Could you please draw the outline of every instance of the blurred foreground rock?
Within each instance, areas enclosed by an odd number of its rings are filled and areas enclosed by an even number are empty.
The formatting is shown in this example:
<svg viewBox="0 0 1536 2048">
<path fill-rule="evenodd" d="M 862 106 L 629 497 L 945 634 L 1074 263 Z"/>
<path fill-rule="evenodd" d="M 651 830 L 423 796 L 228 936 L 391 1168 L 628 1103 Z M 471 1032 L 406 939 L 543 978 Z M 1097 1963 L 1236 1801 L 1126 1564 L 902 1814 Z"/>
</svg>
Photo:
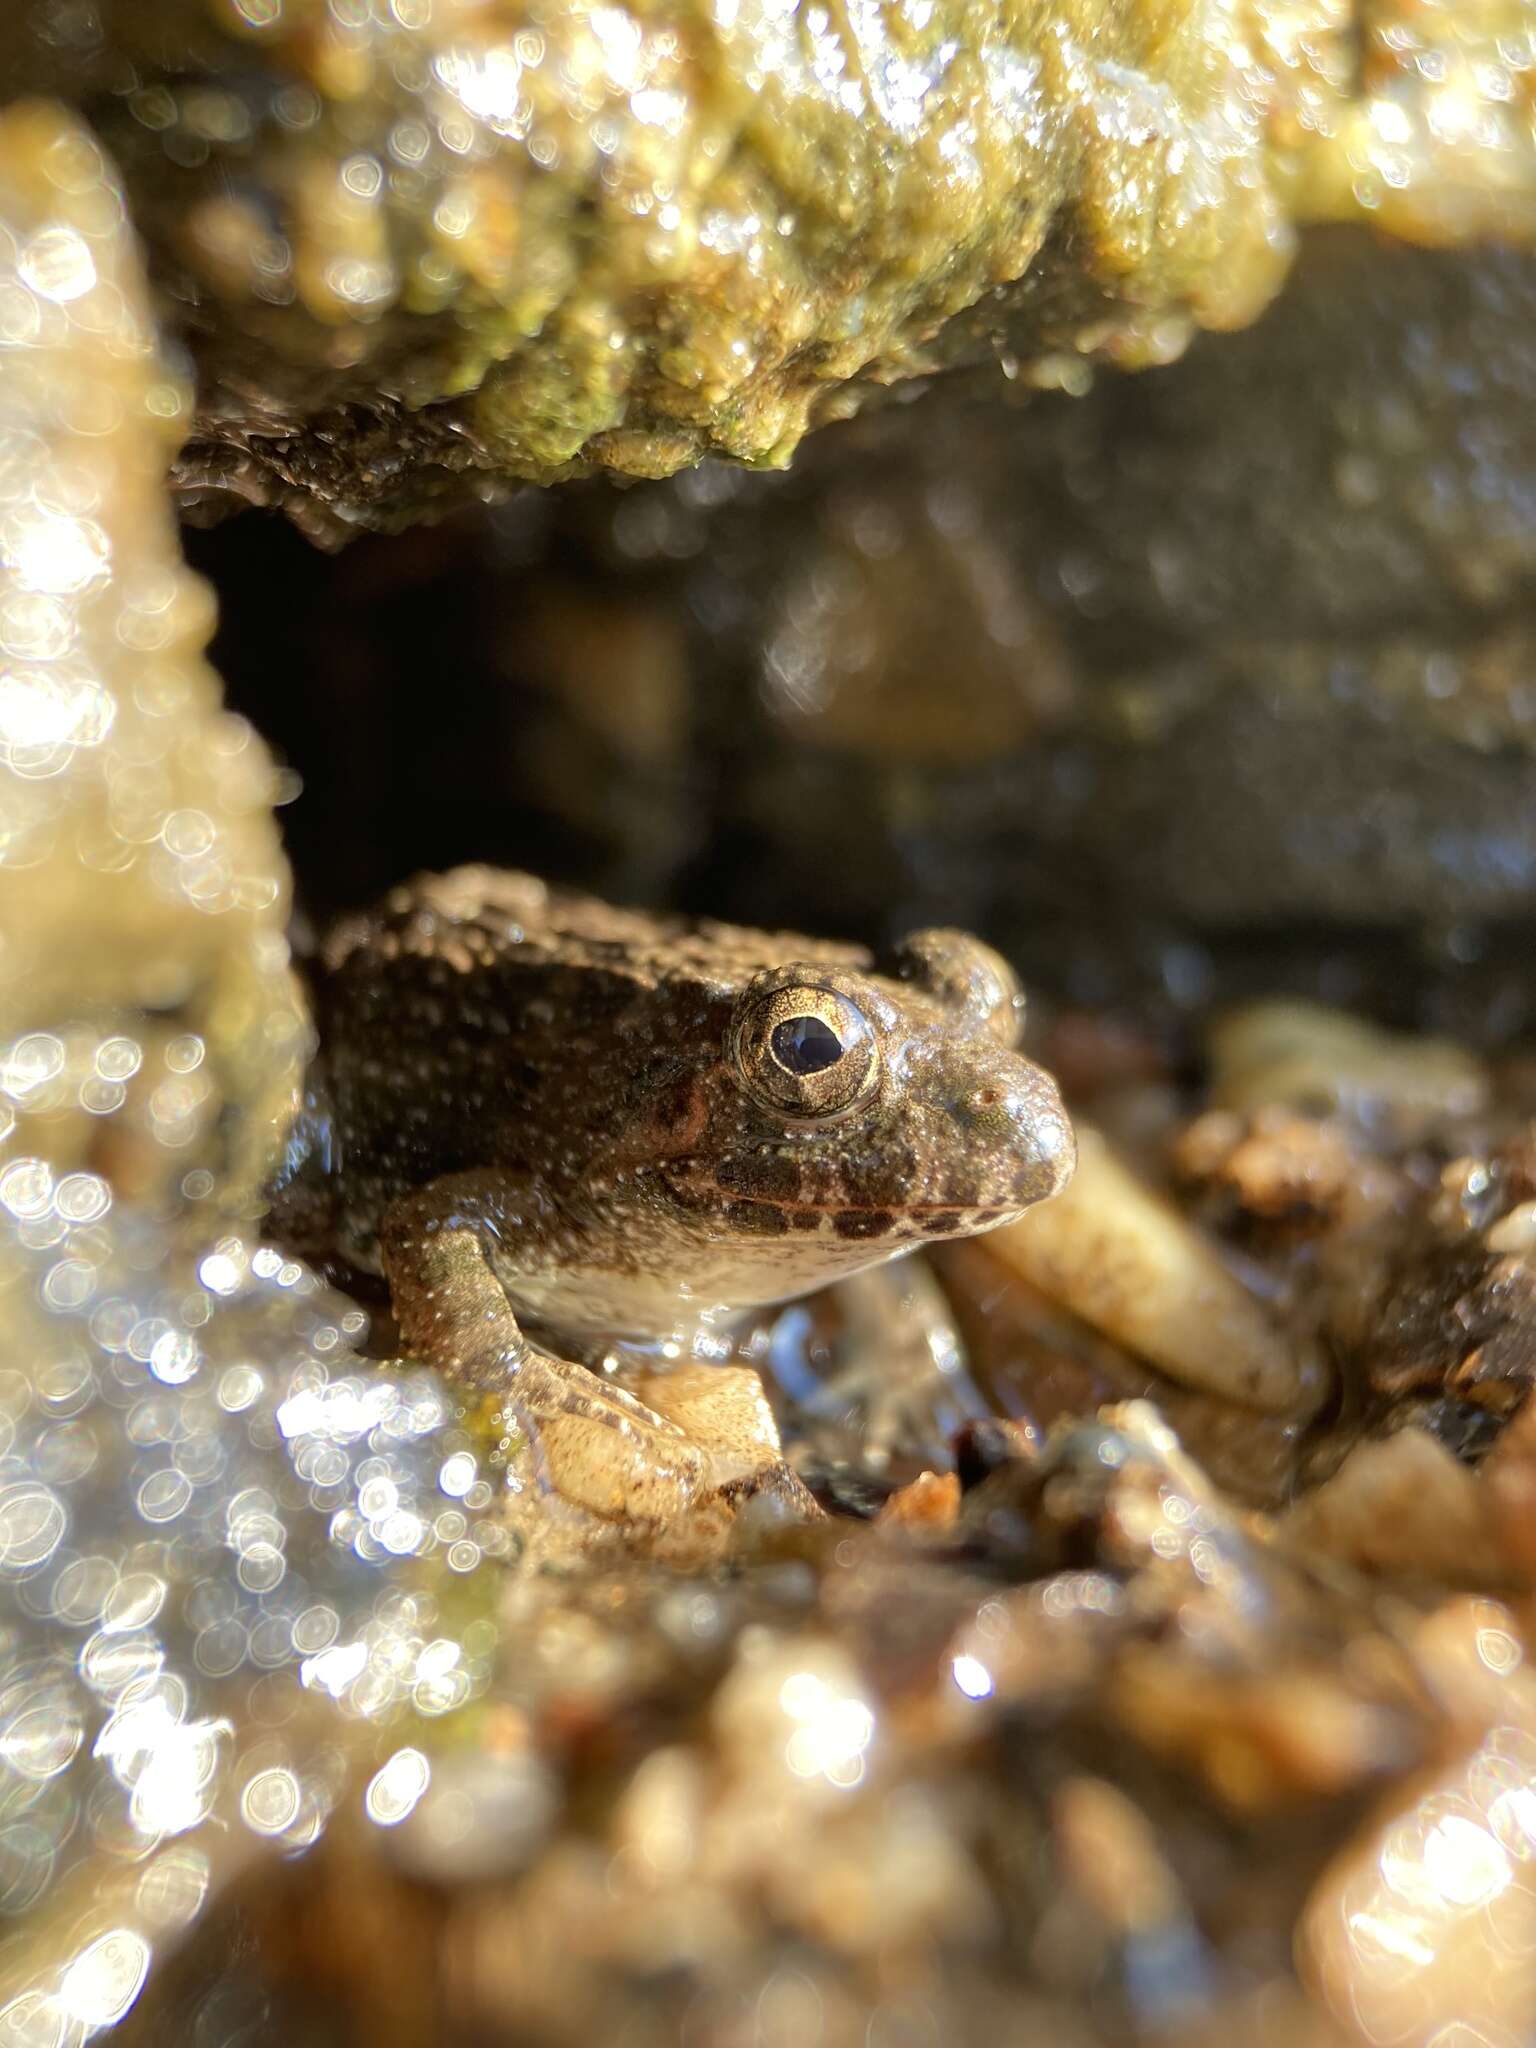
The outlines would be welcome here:
<svg viewBox="0 0 1536 2048">
<path fill-rule="evenodd" d="M 182 567 L 162 479 L 189 416 L 188 395 L 161 359 L 117 184 L 97 145 L 73 122 L 40 107 L 8 117 L 0 169 L 5 272 L 0 314 L 0 646 L 5 662 L 0 711 L 4 813 L 0 892 L 5 971 L 0 986 L 7 1123 L 19 1152 L 44 1152 L 55 1168 L 104 1172 L 123 1193 L 174 1200 L 253 1195 L 289 1115 L 305 1046 L 286 964 L 287 877 L 271 815 L 277 775 L 250 726 L 222 710 L 218 681 L 201 656 L 214 616 L 209 592 Z"/>
<path fill-rule="evenodd" d="M 245 2009 L 314 2042 L 630 2044 L 1030 2040 L 1076 2043 L 1252 2038 L 1297 2047 L 1386 2038 L 1427 2046 L 1451 2016 L 1475 2015 L 1485 2040 L 1513 2048 L 1532 2012 L 1529 1964 L 1536 1927 L 1529 1797 L 1536 1715 L 1512 1613 L 1492 1603 L 1448 1602 L 1410 1620 L 1253 1543 L 1147 1409 L 1129 1406 L 1061 1436 L 1042 1459 L 1005 1459 L 970 1487 L 950 1536 L 846 1535 L 706 1585 L 635 1573 L 520 1591 L 502 1616 L 518 1647 L 487 1693 L 473 1750 L 449 1746 L 415 1771 L 384 1843 L 351 1810 L 306 1864 L 243 1889 L 170 1971 L 128 2040 L 215 2029 Z M 1289 1931 L 1298 1913 L 1307 1938 L 1297 1982 Z"/>
<path fill-rule="evenodd" d="M 450 1419 L 434 1389 L 366 1375 L 347 1352 L 363 1316 L 244 1235 L 291 1112 L 307 1043 L 284 936 L 288 881 L 270 809 L 278 779 L 256 734 L 224 709 L 202 651 L 213 607 L 181 563 L 162 482 L 189 400 L 158 351 L 121 191 L 95 140 L 57 110 L 31 107 L 0 119 L 0 1290 L 0 1914 L 21 1936 L 0 1946 L 0 2032 L 14 2044 L 74 2044 L 119 2019 L 210 1896 L 261 1852 L 312 1841 L 381 1725 L 414 1695 L 427 1596 L 388 1583 L 382 1562 L 466 1544 L 455 1574 L 480 1556 L 466 1511 L 436 1488 Z M 442 1712 L 474 1689 L 474 1662 L 438 1651 L 424 1712 Z"/>
</svg>

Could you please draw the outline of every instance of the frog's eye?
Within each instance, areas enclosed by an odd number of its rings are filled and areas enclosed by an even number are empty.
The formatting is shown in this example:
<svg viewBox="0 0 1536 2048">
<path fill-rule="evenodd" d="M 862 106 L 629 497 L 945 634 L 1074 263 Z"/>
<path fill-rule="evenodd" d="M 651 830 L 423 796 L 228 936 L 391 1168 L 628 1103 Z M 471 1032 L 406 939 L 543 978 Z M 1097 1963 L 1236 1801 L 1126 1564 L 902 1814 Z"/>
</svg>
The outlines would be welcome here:
<svg viewBox="0 0 1536 2048">
<path fill-rule="evenodd" d="M 742 1084 L 762 1105 L 795 1118 L 818 1120 L 845 1115 L 869 1097 L 878 1075 L 878 1047 L 868 1019 L 854 1003 L 834 991 L 813 985 L 793 985 L 746 997 L 731 1032 L 730 1052 Z"/>
</svg>

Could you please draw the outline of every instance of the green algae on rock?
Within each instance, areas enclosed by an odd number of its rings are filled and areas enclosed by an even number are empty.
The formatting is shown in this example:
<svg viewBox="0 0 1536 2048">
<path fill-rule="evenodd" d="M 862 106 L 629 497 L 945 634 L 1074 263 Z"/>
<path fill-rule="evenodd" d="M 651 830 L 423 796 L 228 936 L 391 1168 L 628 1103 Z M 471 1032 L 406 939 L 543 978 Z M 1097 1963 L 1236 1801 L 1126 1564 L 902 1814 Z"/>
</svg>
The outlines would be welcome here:
<svg viewBox="0 0 1536 2048">
<path fill-rule="evenodd" d="M 120 161 L 169 306 L 195 337 L 202 393 L 197 442 L 180 466 L 183 486 L 311 506 L 312 524 L 393 523 L 444 501 L 600 468 L 657 477 L 712 455 L 781 466 L 810 426 L 856 409 L 872 389 L 961 362 L 1000 361 L 1008 375 L 1077 388 L 1098 359 L 1141 365 L 1177 355 L 1196 328 L 1241 326 L 1269 302 L 1290 262 L 1294 218 L 1370 217 L 1397 234 L 1439 239 L 1530 230 L 1536 207 L 1531 24 L 1518 0 L 1368 10 L 1341 0 L 1249 7 L 1232 0 L 882 0 L 850 9 L 767 0 L 643 0 L 632 6 L 468 0 L 116 0 L 64 16 L 28 1 L 0 33 L 0 68 L 81 102 Z"/>
</svg>

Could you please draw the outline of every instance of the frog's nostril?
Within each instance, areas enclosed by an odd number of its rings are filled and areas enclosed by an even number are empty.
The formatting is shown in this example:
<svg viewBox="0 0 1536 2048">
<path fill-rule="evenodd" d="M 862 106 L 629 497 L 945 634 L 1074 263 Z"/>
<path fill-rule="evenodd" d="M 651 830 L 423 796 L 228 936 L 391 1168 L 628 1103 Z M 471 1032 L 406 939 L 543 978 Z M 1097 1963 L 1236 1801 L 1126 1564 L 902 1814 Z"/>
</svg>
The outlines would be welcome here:
<svg viewBox="0 0 1536 2048">
<path fill-rule="evenodd" d="M 989 1078 L 974 1080 L 963 1096 L 961 1111 L 962 1120 L 974 1128 L 979 1135 L 988 1135 L 995 1140 L 1003 1140 L 1008 1130 L 1028 1111 L 1024 1095 L 1008 1076 L 994 1075 Z"/>
</svg>

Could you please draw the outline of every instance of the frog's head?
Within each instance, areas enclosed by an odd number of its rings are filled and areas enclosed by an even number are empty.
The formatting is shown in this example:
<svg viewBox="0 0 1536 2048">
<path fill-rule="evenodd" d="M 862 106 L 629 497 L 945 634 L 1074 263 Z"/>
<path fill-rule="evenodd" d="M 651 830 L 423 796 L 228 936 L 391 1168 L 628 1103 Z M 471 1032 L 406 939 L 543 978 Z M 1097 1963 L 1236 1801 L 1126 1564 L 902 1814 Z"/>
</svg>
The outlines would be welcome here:
<svg viewBox="0 0 1536 2048">
<path fill-rule="evenodd" d="M 1076 1162 L 1072 1130 L 1053 1080 L 1016 1049 L 1023 1007 L 1013 974 L 997 954 L 966 934 L 933 930 L 912 935 L 872 972 L 837 963 L 788 962 L 759 973 L 713 1013 L 710 1043 L 682 1067 L 666 1096 L 665 1131 L 654 1130 L 655 1190 L 687 1219 L 687 1235 L 739 1249 L 743 1301 L 792 1294 L 926 1240 L 973 1233 L 1010 1220 L 1064 1186 Z"/>
</svg>

